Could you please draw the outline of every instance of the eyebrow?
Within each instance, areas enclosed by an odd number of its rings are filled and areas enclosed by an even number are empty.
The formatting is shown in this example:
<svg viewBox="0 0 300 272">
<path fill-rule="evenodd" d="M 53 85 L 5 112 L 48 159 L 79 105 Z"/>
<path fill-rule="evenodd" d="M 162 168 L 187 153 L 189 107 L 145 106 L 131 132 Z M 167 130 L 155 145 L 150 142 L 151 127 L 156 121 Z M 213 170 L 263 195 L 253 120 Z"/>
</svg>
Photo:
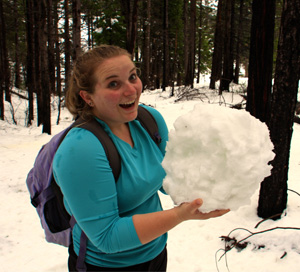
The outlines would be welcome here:
<svg viewBox="0 0 300 272">
<path fill-rule="evenodd" d="M 107 80 L 108 80 L 112 78 L 119 77 L 116 75 L 110 75 L 112 76 L 108 76 L 108 77 L 104 79 Z M 129 71 L 130 73 L 137 69 L 135 66 Z"/>
</svg>

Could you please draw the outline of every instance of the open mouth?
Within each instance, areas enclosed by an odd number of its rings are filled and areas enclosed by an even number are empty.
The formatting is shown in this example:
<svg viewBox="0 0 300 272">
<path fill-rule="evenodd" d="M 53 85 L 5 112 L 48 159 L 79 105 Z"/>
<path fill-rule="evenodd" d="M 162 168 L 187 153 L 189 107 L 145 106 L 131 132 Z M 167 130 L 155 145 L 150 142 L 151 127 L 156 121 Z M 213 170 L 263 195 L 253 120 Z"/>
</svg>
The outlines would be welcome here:
<svg viewBox="0 0 300 272">
<path fill-rule="evenodd" d="M 127 103 L 122 104 L 118 105 L 123 108 L 129 108 L 133 106 L 134 106 L 135 102 L 135 100 L 133 101 L 131 101 Z"/>
</svg>

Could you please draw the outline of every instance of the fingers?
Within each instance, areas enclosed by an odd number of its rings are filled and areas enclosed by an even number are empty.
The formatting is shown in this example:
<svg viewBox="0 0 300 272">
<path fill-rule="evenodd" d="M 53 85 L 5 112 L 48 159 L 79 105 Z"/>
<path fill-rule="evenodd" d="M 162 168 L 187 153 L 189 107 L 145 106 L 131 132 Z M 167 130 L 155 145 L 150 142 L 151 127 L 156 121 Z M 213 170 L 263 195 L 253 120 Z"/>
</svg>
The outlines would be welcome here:
<svg viewBox="0 0 300 272">
<path fill-rule="evenodd" d="M 195 219 L 205 220 L 207 219 L 219 217 L 229 212 L 231 210 L 227 209 L 221 209 L 212 211 L 205 213 L 204 213 L 199 210 L 203 204 L 203 200 L 200 198 L 196 199 L 190 203 L 191 210 L 192 208 L 192 213 L 194 214 L 196 218 Z"/>
<path fill-rule="evenodd" d="M 229 212 L 231 210 L 227 209 L 220 209 L 222 210 L 217 210 L 206 213 L 199 212 L 199 217 L 200 217 L 199 219 L 205 220 L 207 219 L 219 217 Z"/>
<path fill-rule="evenodd" d="M 203 204 L 203 199 L 199 198 L 191 202 L 184 202 L 182 203 L 178 206 L 179 210 L 178 210 L 180 218 L 182 218 L 182 221 L 193 219 L 204 220 L 219 217 L 229 212 L 231 210 L 227 209 L 224 209 L 216 210 L 205 213 L 200 211 L 200 209 Z"/>
</svg>

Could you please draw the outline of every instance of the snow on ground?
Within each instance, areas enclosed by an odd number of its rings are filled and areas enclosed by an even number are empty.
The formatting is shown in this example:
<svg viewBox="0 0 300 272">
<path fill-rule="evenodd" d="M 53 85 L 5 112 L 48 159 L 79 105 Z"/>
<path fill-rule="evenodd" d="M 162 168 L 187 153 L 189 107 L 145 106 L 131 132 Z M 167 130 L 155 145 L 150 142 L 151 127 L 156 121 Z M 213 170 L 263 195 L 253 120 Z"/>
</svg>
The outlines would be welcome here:
<svg viewBox="0 0 300 272">
<path fill-rule="evenodd" d="M 291 229 L 277 230 L 255 235 L 248 239 L 249 243 L 246 248 L 240 251 L 234 248 L 224 256 L 224 241 L 221 241 L 220 236 L 226 236 L 232 231 L 230 238 L 243 239 L 249 235 L 249 231 L 254 232 L 262 231 L 277 227 L 300 227 L 300 196 L 293 192 L 289 192 L 288 204 L 285 215 L 281 220 L 277 221 L 270 220 L 263 222 L 255 229 L 255 225 L 262 219 L 257 217 L 256 212 L 259 189 L 251 197 L 251 203 L 229 213 L 222 217 L 205 221 L 193 221 L 185 222 L 169 232 L 168 249 L 168 272 L 210 272 L 214 271 L 247 272 L 280 272 L 285 271 L 294 272 L 299 271 L 300 253 L 300 231 Z M 30 203 L 29 196 L 25 182 L 26 177 L 41 146 L 50 140 L 51 136 L 40 133 L 43 129 L 34 125 L 30 128 L 24 127 L 24 119 L 26 104 L 15 97 L 14 102 L 15 115 L 18 125 L 13 125 L 10 119 L 9 105 L 5 104 L 7 121 L 0 121 L 0 204 L 1 208 L 0 227 L 0 272 L 15 272 L 19 271 L 30 272 L 40 271 L 47 272 L 60 272 L 67 271 L 67 249 L 58 245 L 47 243 L 44 239 L 44 235 L 36 212 Z M 173 125 L 177 118 L 191 111 L 197 103 L 220 104 L 224 106 L 241 102 L 242 98 L 238 94 L 224 93 L 223 97 L 219 97 L 216 92 L 204 88 L 200 90 L 206 93 L 206 99 L 185 101 L 174 103 L 175 98 L 169 98 L 169 93 L 158 90 L 150 92 L 146 92 L 142 95 L 141 102 L 155 106 L 163 115 L 170 129 L 173 129 Z M 300 125 L 295 124 L 292 142 L 289 171 L 288 187 L 300 193 Z M 65 109 L 62 113 L 60 126 L 53 125 L 52 131 L 54 135 L 67 126 L 71 121 L 70 115 Z M 166 209 L 173 206 L 173 202 L 169 196 L 161 195 L 163 205 Z M 57 113 L 54 109 L 52 122 L 55 124 Z"/>
</svg>

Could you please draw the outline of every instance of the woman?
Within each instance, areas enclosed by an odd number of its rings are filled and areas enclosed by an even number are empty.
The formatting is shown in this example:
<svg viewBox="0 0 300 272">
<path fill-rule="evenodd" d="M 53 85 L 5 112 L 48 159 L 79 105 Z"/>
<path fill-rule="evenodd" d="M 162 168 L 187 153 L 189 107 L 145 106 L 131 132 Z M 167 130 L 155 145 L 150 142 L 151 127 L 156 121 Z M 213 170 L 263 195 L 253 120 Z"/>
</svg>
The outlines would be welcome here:
<svg viewBox="0 0 300 272">
<path fill-rule="evenodd" d="M 53 166 L 54 176 L 64 195 L 64 203 L 68 212 L 75 217 L 77 223 L 73 230 L 73 244 L 70 248 L 69 270 L 75 271 L 77 254 L 79 255 L 80 235 L 83 230 L 88 238 L 85 261 L 88 271 L 166 271 L 167 260 L 166 245 L 168 231 L 180 223 L 190 219 L 206 219 L 223 215 L 228 210 L 214 211 L 204 214 L 197 210 L 202 204 L 202 199 L 197 199 L 190 203 L 185 203 L 172 209 L 163 211 L 158 194 L 158 190 L 162 190 L 162 182 L 165 176 L 165 172 L 161 165 L 165 152 L 166 143 L 168 138 L 168 130 L 163 118 L 155 109 L 147 108 L 156 120 L 162 140 L 158 147 L 136 119 L 139 100 L 142 90 L 142 84 L 137 74 L 137 70 L 128 52 L 118 47 L 102 45 L 87 52 L 78 59 L 74 67 L 71 83 L 66 99 L 67 107 L 74 116 L 80 115 L 84 118 L 95 118 L 104 128 L 115 144 L 121 156 L 122 167 L 120 176 L 116 184 L 102 146 L 96 137 L 90 132 L 81 128 L 73 128 L 64 139 L 55 156 Z"/>
</svg>

